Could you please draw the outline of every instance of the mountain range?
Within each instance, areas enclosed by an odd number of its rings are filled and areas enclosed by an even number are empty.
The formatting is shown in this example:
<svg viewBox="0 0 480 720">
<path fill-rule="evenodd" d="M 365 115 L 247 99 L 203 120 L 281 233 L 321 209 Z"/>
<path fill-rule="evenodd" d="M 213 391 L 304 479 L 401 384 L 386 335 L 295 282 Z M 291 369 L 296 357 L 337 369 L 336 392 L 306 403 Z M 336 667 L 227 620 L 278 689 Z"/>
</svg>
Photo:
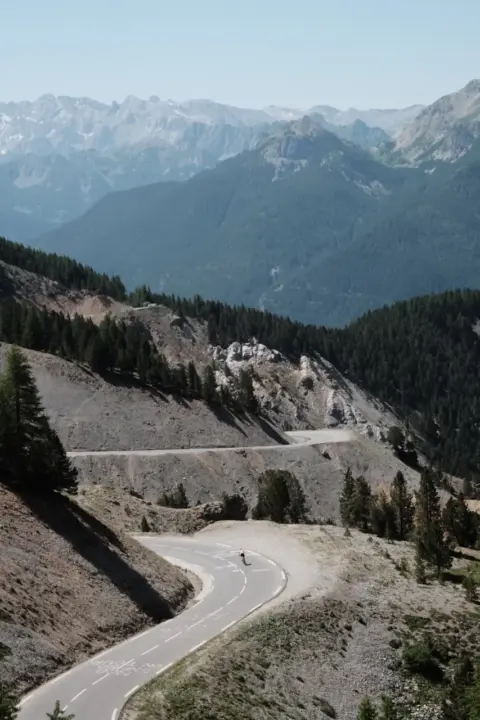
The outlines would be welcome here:
<svg viewBox="0 0 480 720">
<path fill-rule="evenodd" d="M 472 112 L 476 83 L 471 83 L 461 92 L 426 109 L 392 140 L 371 152 L 333 133 L 322 116 L 316 114 L 272 127 L 255 146 L 183 182 L 165 182 L 108 195 L 83 216 L 37 240 L 38 246 L 59 253 L 65 252 L 104 271 L 121 275 L 129 287 L 145 283 L 154 290 L 188 296 L 197 293 L 236 304 L 249 304 L 314 324 L 343 325 L 365 311 L 419 294 L 477 285 L 480 251 L 480 157 L 474 131 L 477 121 Z M 446 116 L 441 127 L 443 142 L 458 132 L 458 124 L 472 128 L 469 144 L 453 162 L 435 161 L 433 153 L 426 164 L 409 163 L 405 137 L 410 136 L 418 146 L 424 136 L 425 157 L 438 120 L 438 108 L 457 104 L 457 111 Z"/>
<path fill-rule="evenodd" d="M 87 98 L 57 97 L 46 95 L 33 102 L 0 103 L 0 232 L 17 240 L 26 240 L 79 216 L 107 193 L 165 180 L 183 180 L 247 149 L 251 149 L 274 127 L 309 114 L 320 116 L 329 130 L 368 149 L 388 140 L 389 134 L 418 112 L 422 107 L 416 106 L 402 110 L 343 111 L 327 106 L 317 106 L 306 111 L 272 107 L 261 110 L 236 108 L 205 100 L 192 100 L 182 103 L 160 100 L 157 96 L 144 100 L 129 96 L 121 103 L 104 104 Z"/>
</svg>

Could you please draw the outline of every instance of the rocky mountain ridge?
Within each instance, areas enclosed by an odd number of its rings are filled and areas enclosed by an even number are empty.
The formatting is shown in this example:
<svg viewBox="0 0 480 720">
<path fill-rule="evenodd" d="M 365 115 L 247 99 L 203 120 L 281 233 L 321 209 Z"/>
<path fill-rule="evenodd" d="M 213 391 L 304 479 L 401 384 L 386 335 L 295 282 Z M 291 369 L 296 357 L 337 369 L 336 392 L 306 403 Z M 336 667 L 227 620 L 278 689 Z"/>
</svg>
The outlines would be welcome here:
<svg viewBox="0 0 480 720">
<path fill-rule="evenodd" d="M 182 181 L 205 169 L 256 145 L 274 126 L 300 118 L 310 112 L 317 114 L 331 131 L 368 149 L 388 139 L 388 134 L 379 127 L 369 127 L 376 115 L 357 111 L 351 123 L 340 111 L 329 108 L 329 121 L 324 118 L 321 107 L 308 111 L 272 107 L 260 110 L 231 107 L 208 100 L 164 101 L 154 96 L 145 101 L 129 95 L 122 103 L 104 104 L 88 98 L 57 97 L 45 95 L 32 102 L 0 103 L 0 232 L 22 242 L 81 214 L 107 193 L 165 180 Z M 396 111 L 386 111 L 390 122 L 395 122 Z M 398 111 L 402 124 L 406 116 L 404 111 Z"/>
</svg>

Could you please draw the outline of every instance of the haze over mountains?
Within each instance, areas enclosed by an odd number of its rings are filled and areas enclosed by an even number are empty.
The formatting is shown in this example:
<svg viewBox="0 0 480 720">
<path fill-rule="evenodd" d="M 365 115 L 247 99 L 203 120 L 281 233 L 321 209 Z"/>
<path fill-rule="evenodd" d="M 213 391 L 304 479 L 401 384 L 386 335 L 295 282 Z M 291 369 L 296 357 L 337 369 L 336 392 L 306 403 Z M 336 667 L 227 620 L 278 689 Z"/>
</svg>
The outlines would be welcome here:
<svg viewBox="0 0 480 720">
<path fill-rule="evenodd" d="M 371 152 L 335 135 L 319 114 L 275 126 L 258 141 L 258 145 L 182 183 L 160 183 L 106 197 L 83 216 L 37 240 L 48 251 L 65 252 L 102 270 L 120 274 L 130 287 L 146 282 L 155 290 L 187 295 L 197 294 L 263 308 L 309 322 L 340 326 L 365 311 L 399 299 L 455 287 L 478 286 L 480 223 L 477 211 L 480 195 L 480 174 L 475 133 L 478 120 L 475 113 L 478 85 L 473 81 L 464 90 L 427 108 L 390 142 L 381 143 Z M 463 150 L 449 161 L 434 159 L 431 138 L 446 144 L 463 129 Z M 424 145 L 425 164 L 410 162 L 405 138 L 411 135 L 416 146 Z M 450 108 L 441 121 L 437 118 L 442 108 Z"/>
<path fill-rule="evenodd" d="M 309 115 L 288 108 L 242 109 L 202 100 L 179 103 L 131 98 L 110 106 L 86 99 L 43 97 L 36 102 L 0 105 L 0 184 L 4 185 L 0 210 L 0 231 L 14 239 L 27 239 L 47 250 L 66 254 L 106 272 L 120 274 L 129 287 L 145 283 L 157 291 L 206 296 L 267 309 L 308 322 L 341 325 L 368 310 L 399 299 L 455 287 L 478 286 L 480 225 L 477 209 L 480 198 L 480 81 L 473 80 L 461 90 L 424 108 L 417 106 L 403 110 L 341 111 L 323 105 L 309 109 Z"/>
<path fill-rule="evenodd" d="M 388 139 L 387 133 L 401 126 L 419 110 L 419 105 L 402 110 L 341 111 L 328 106 L 319 106 L 307 111 L 272 107 L 260 110 L 231 107 L 207 100 L 190 100 L 183 103 L 161 100 L 155 96 L 145 100 L 129 96 L 121 103 L 104 104 L 88 98 L 55 97 L 46 95 L 33 102 L 0 103 L 0 216 L 1 232 L 18 240 L 27 240 L 81 214 L 108 192 L 122 190 L 163 180 L 185 180 L 201 170 L 213 167 L 220 161 L 254 147 L 272 125 L 297 119 L 308 112 L 324 117 L 325 125 L 345 138 L 368 148 Z"/>
</svg>

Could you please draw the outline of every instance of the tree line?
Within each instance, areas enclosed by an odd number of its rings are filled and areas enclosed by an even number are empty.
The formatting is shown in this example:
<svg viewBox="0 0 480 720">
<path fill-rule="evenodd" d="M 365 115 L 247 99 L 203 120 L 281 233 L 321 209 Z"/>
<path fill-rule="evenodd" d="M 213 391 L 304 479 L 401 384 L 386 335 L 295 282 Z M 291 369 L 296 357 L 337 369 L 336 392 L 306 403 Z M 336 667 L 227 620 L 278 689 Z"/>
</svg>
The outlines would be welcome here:
<svg viewBox="0 0 480 720">
<path fill-rule="evenodd" d="M 0 261 L 43 276 L 62 284 L 67 288 L 74 290 L 87 290 L 110 296 L 120 300 L 126 298 L 126 289 L 118 276 L 110 277 L 106 274 L 99 273 L 90 268 L 67 257 L 49 253 L 24 246 L 0 237 Z"/>
<path fill-rule="evenodd" d="M 32 249 L 0 238 L 0 259 L 56 280 L 73 289 L 86 288 L 138 306 L 150 302 L 167 306 L 182 316 L 196 317 L 206 323 L 210 343 L 224 347 L 235 341 L 245 342 L 254 337 L 260 342 L 283 353 L 294 362 L 303 354 L 323 356 L 349 378 L 398 411 L 425 440 L 421 448 L 431 463 L 450 473 L 467 477 L 480 486 L 480 374 L 476 371 L 480 364 L 480 339 L 476 328 L 480 312 L 480 292 L 468 290 L 454 291 L 410 299 L 366 314 L 343 329 L 327 329 L 321 326 L 307 325 L 257 309 L 228 305 L 219 301 L 205 300 L 198 296 L 188 299 L 154 292 L 145 285 L 128 294 L 120 278 L 110 278 L 72 260 Z"/>
<path fill-rule="evenodd" d="M 208 403 L 222 405 L 237 411 L 257 412 L 258 408 L 255 397 L 251 372 L 242 370 L 236 379 L 232 378 L 229 386 L 217 384 L 214 367 L 207 365 L 200 376 L 192 360 L 187 364 L 170 365 L 164 355 L 157 350 L 147 329 L 142 323 L 117 320 L 107 315 L 98 326 L 91 319 L 76 315 L 72 318 L 56 312 L 34 307 L 29 304 L 17 302 L 11 298 L 0 300 L 0 341 L 39 351 L 47 352 L 69 360 L 88 365 L 95 372 L 104 375 L 110 372 L 163 392 L 181 395 L 185 397 L 202 399 Z M 233 392 L 228 388 L 233 386 Z"/>
<path fill-rule="evenodd" d="M 480 516 L 468 508 L 464 494 L 460 492 L 449 499 L 442 511 L 437 487 L 443 484 L 441 474 L 428 467 L 421 472 L 419 491 L 414 494 L 409 490 L 403 472 L 397 471 L 388 491 L 381 489 L 374 494 L 370 485 L 362 475 L 355 478 L 350 469 L 345 472 L 340 500 L 340 516 L 347 529 L 354 527 L 366 533 L 372 533 L 390 540 L 414 541 L 416 549 L 416 568 L 417 580 L 423 582 L 425 578 L 425 566 L 433 567 L 438 578 L 452 563 L 452 553 L 455 546 L 476 548 L 480 539 Z"/>
</svg>

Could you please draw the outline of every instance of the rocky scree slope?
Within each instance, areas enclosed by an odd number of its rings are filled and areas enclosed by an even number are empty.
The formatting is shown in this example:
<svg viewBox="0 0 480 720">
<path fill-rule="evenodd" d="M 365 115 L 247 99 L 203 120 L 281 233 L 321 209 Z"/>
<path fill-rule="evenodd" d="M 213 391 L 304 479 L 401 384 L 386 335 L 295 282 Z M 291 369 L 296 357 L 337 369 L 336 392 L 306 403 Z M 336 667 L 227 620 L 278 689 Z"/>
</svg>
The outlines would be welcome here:
<svg viewBox="0 0 480 720">
<path fill-rule="evenodd" d="M 194 592 L 191 584 L 178 570 L 128 537 L 122 530 L 112 528 L 96 508 L 84 510 L 74 500 L 21 497 L 0 486 L 0 658 L 0 682 L 12 683 L 19 694 L 91 655 L 171 616 L 183 608 Z"/>
</svg>

